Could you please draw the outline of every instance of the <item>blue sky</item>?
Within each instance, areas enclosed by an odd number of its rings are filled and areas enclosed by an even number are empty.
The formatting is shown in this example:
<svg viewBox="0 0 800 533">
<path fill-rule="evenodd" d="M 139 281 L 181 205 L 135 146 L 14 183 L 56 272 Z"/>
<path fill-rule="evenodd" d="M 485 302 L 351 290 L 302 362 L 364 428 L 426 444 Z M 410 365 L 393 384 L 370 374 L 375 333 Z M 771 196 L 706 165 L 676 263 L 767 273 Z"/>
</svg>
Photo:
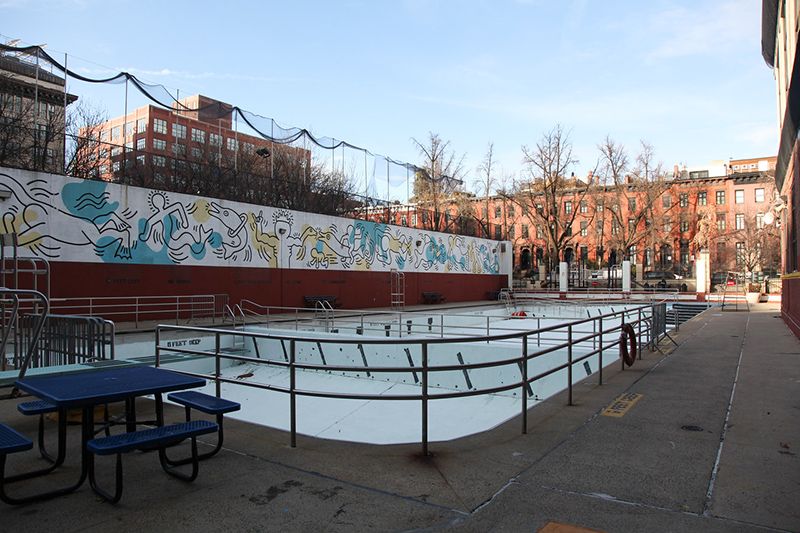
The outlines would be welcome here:
<svg viewBox="0 0 800 533">
<path fill-rule="evenodd" d="M 96 77 L 121 69 L 185 95 L 203 93 L 291 126 L 305 127 L 318 135 L 334 137 L 401 161 L 421 162 L 411 140 L 436 132 L 464 157 L 470 186 L 490 141 L 505 175 L 514 176 L 521 170 L 521 145 L 534 145 L 543 133 L 559 123 L 569 130 L 578 161 L 573 171 L 582 175 L 596 164 L 598 143 L 608 134 L 635 154 L 640 138 L 654 145 L 657 159 L 669 167 L 680 162 L 695 166 L 717 159 L 774 155 L 777 149 L 777 122 L 773 75 L 760 55 L 760 2 L 749 0 L 550 1 L 546 0 L 378 0 L 226 2 L 75 0 L 0 0 L 0 39 L 19 38 L 22 44 L 47 43 L 47 51 L 59 59 L 67 52 L 69 66 Z M 101 87 L 74 84 L 71 89 L 115 115 L 123 113 L 124 86 Z"/>
</svg>

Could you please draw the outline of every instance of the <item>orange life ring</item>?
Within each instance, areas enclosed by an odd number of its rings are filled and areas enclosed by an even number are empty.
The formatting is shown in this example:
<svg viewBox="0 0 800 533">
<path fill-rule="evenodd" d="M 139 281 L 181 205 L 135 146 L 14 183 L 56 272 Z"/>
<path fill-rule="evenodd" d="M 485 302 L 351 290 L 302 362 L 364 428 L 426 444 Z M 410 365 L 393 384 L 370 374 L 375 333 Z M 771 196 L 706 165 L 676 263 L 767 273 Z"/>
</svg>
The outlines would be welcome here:
<svg viewBox="0 0 800 533">
<path fill-rule="evenodd" d="M 626 323 L 621 325 L 620 341 L 619 345 L 620 355 L 626 365 L 630 367 L 634 364 L 637 354 L 637 346 L 635 332 L 631 324 Z"/>
<path fill-rule="evenodd" d="M 511 316 L 518 317 L 526 317 L 527 315 L 525 311 L 514 311 Z"/>
</svg>

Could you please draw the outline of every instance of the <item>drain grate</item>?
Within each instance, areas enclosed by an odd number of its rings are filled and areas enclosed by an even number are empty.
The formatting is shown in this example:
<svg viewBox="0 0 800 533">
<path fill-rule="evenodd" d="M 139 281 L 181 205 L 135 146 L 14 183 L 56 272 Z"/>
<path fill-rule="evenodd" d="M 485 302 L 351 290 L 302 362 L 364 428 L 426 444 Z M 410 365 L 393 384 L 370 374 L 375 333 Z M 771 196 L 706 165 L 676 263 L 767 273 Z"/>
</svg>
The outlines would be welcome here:
<svg viewBox="0 0 800 533">
<path fill-rule="evenodd" d="M 705 429 L 701 427 L 696 425 L 685 425 L 681 426 L 681 430 L 696 432 L 701 432 Z"/>
</svg>

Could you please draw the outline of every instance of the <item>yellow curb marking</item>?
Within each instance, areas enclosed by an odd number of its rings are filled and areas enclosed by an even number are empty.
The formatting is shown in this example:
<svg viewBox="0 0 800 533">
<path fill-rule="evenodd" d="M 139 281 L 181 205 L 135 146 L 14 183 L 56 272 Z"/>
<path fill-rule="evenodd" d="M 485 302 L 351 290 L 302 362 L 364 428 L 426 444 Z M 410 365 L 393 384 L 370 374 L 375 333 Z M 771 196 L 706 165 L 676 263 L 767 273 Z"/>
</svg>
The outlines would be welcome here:
<svg viewBox="0 0 800 533">
<path fill-rule="evenodd" d="M 615 399 L 613 403 L 606 408 L 602 413 L 603 416 L 618 417 L 622 417 L 641 399 L 643 395 L 635 393 L 626 393 Z"/>
</svg>

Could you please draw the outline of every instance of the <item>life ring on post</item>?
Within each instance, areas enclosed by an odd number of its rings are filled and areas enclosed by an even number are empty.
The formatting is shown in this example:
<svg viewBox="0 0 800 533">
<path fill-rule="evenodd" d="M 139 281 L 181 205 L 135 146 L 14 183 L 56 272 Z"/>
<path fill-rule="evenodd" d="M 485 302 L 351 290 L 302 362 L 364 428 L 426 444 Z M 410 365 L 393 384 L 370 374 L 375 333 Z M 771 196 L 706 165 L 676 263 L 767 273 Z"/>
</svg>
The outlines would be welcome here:
<svg viewBox="0 0 800 533">
<path fill-rule="evenodd" d="M 620 356 L 628 367 L 632 366 L 634 364 L 637 354 L 637 346 L 635 332 L 633 326 L 629 322 L 621 325 L 621 329 L 619 348 L 620 352 Z"/>
</svg>

